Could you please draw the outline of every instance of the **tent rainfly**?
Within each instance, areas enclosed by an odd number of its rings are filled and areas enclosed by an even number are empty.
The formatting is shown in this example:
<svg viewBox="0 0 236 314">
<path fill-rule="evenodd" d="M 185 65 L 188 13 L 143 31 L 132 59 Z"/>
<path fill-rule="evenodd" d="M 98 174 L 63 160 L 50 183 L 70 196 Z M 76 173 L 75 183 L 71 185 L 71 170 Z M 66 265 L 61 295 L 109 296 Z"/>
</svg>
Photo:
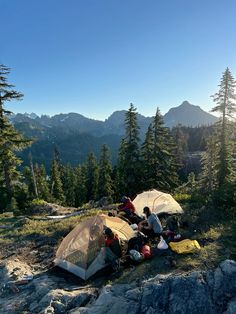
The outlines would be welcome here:
<svg viewBox="0 0 236 314">
<path fill-rule="evenodd" d="M 171 214 L 179 214 L 183 213 L 183 209 L 181 207 L 170 194 L 165 193 L 152 189 L 153 190 L 146 191 L 141 193 L 137 195 L 133 201 L 133 203 L 136 209 L 136 211 L 138 215 L 142 215 L 143 213 L 143 209 L 145 206 L 149 207 L 152 211 L 158 214 L 162 213 Z"/>
<path fill-rule="evenodd" d="M 85 280 L 87 279 L 98 271 L 106 266 L 105 257 L 105 253 L 103 249 L 105 245 L 105 239 L 103 233 L 105 227 L 111 228 L 119 237 L 119 238 L 127 241 L 134 236 L 134 232 L 127 222 L 124 221 L 117 217 L 112 217 L 102 214 L 100 214 L 86 219 L 80 222 L 63 240 L 56 253 L 56 257 L 54 261 L 54 264 L 80 277 Z"/>
</svg>

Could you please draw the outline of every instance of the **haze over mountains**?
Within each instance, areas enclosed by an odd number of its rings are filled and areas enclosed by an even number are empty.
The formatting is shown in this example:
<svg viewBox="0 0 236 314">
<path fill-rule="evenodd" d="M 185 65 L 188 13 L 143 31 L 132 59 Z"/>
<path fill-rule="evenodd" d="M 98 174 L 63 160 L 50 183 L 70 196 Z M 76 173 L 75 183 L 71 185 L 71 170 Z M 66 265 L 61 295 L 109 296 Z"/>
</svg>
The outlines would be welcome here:
<svg viewBox="0 0 236 314">
<path fill-rule="evenodd" d="M 50 164 L 54 148 L 57 147 L 60 152 L 62 161 L 69 164 L 75 165 L 85 160 L 86 156 L 92 151 L 99 157 L 100 147 L 105 143 L 110 147 L 112 154 L 112 159 L 115 163 L 121 139 L 125 132 L 124 123 L 126 110 L 116 111 L 108 118 L 104 121 L 94 120 L 77 113 L 58 114 L 51 117 L 44 115 L 40 117 L 33 113 L 29 114 L 15 114 L 11 119 L 17 129 L 24 133 L 28 137 L 36 139 L 29 149 L 23 151 L 21 157 L 27 162 L 30 150 L 35 162 L 44 163 L 48 168 Z M 179 124 L 193 127 L 206 125 L 210 125 L 216 122 L 218 118 L 204 111 L 198 106 L 192 105 L 185 100 L 180 106 L 170 109 L 163 117 L 166 126 L 170 128 Z M 148 117 L 138 114 L 138 122 L 140 129 L 140 138 L 143 140 L 148 127 L 154 117 Z"/>
</svg>

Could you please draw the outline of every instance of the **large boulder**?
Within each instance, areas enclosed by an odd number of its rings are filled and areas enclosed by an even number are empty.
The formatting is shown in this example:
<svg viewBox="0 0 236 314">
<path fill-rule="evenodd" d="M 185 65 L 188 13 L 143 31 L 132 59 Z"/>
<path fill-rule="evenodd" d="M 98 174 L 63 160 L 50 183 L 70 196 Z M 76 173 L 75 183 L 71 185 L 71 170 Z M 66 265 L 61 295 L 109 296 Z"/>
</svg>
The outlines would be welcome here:
<svg viewBox="0 0 236 314">
<path fill-rule="evenodd" d="M 52 313 L 59 314 L 66 313 L 70 310 L 79 306 L 84 306 L 89 302 L 91 298 L 97 298 L 97 289 L 91 288 L 72 289 L 70 284 L 67 281 L 56 276 L 50 275 L 46 273 L 34 273 L 33 269 L 23 261 L 16 258 L 11 260 L 9 259 L 0 265 L 0 276 L 1 280 L 0 285 L 0 313 L 8 314 L 21 313 L 38 313 L 42 314 L 47 313 Z M 27 276 L 28 276 L 29 280 L 21 280 Z M 62 288 L 58 288 L 59 284 Z"/>
<path fill-rule="evenodd" d="M 215 314 L 219 313 L 230 314 L 235 313 L 236 303 L 235 295 L 236 295 L 236 261 L 225 260 L 215 271 L 204 272 L 198 271 L 183 275 L 159 275 L 154 278 L 144 282 L 140 286 L 120 285 L 109 286 L 104 287 L 96 301 L 86 307 L 82 307 L 72 311 L 73 314 L 101 314 L 109 313 L 136 314 L 140 313 L 183 314 L 191 313 L 192 314 Z"/>
</svg>

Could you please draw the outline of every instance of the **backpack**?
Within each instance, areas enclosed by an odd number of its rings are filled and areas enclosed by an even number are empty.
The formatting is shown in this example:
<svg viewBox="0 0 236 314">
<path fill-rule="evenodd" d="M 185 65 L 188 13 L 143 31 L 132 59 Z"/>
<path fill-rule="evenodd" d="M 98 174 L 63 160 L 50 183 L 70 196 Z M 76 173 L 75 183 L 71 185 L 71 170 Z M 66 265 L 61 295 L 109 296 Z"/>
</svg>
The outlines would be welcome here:
<svg viewBox="0 0 236 314">
<path fill-rule="evenodd" d="M 131 238 L 128 242 L 128 251 L 133 250 L 140 251 L 140 250 L 145 243 L 146 242 L 145 239 L 146 241 L 146 236 L 139 232 L 138 232 L 136 237 Z"/>
</svg>

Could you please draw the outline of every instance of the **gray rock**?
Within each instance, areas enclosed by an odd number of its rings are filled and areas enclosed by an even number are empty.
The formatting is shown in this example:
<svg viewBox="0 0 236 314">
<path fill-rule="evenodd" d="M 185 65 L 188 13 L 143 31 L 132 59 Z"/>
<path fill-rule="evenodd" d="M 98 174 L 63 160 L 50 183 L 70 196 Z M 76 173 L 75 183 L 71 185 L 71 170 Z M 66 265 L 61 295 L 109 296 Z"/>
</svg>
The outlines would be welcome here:
<svg viewBox="0 0 236 314">
<path fill-rule="evenodd" d="M 110 314 L 115 314 L 138 313 L 138 311 L 139 305 L 135 302 L 131 301 L 127 299 L 123 296 L 126 292 L 127 288 L 131 286 L 127 285 L 120 285 L 110 286 L 111 285 L 104 287 L 98 298 L 95 302 L 92 307 L 88 307 L 88 309 L 86 313 L 91 314 L 101 314 L 105 313 Z M 78 309 L 78 312 L 73 312 L 77 314 L 80 313 L 80 309 Z"/>
<path fill-rule="evenodd" d="M 110 291 L 112 292 L 114 296 L 124 296 L 128 289 L 129 291 L 131 288 L 132 287 L 128 284 L 117 284 L 113 286 L 108 286 L 110 287 Z"/>
<path fill-rule="evenodd" d="M 56 314 L 61 314 L 66 313 L 66 305 L 62 303 L 59 301 L 53 301 L 51 304 L 51 305 L 53 308 Z"/>
<path fill-rule="evenodd" d="M 38 306 L 38 302 L 36 301 L 34 301 L 34 302 L 30 304 L 29 309 L 31 313 L 34 313 L 36 310 Z"/>
<path fill-rule="evenodd" d="M 73 310 L 69 311 L 69 314 L 87 314 L 88 312 L 88 308 L 84 307 L 80 307 L 80 308 L 75 309 L 77 310 Z"/>
<path fill-rule="evenodd" d="M 152 311 L 156 311 L 156 313 L 158 309 L 162 314 L 166 313 L 167 306 L 170 290 L 169 282 L 167 280 L 164 284 L 157 282 L 158 283 L 153 283 L 149 282 L 144 285 L 142 298 L 141 299 L 141 313 L 152 313 Z"/>
<path fill-rule="evenodd" d="M 223 314 L 235 314 L 236 312 L 236 299 L 234 299 L 228 304 L 228 308 L 227 309 Z"/>
<path fill-rule="evenodd" d="M 197 313 L 208 314 L 215 313 L 212 307 L 211 298 L 208 288 L 208 286 L 201 272 L 197 272 L 199 273 L 194 273 L 187 277 L 183 277 L 175 278 L 171 283 L 171 293 L 169 297 L 169 303 L 167 303 L 169 312 L 179 314 L 189 313 L 193 314 Z"/>
<path fill-rule="evenodd" d="M 0 294 L 0 309 L 6 314 L 10 314 L 16 312 L 22 313 L 27 310 L 29 314 L 60 314 L 64 313 L 77 314 L 140 314 L 173 314 L 205 314 L 216 314 L 221 313 L 228 314 L 232 314 L 236 313 L 236 261 L 225 260 L 216 269 L 208 272 L 201 271 L 180 275 L 158 275 L 150 280 L 135 282 L 131 284 L 122 284 L 108 285 L 103 288 L 98 296 L 98 289 L 87 287 L 80 288 L 77 290 L 71 289 L 65 284 L 61 282 L 59 287 L 63 286 L 63 289 L 58 289 L 58 282 L 55 278 L 45 274 L 37 277 L 27 284 L 19 288 L 19 292 L 15 293 L 9 289 L 4 288 Z M 8 264 L 0 269 L 1 274 L 8 274 L 16 267 L 15 262 Z"/>
<path fill-rule="evenodd" d="M 127 298 L 129 300 L 139 302 L 139 301 L 141 297 L 141 293 L 142 293 L 140 289 L 141 288 L 136 288 L 134 289 L 128 290 L 125 294 L 125 298 Z"/>
<path fill-rule="evenodd" d="M 235 297 L 236 293 L 236 262 L 228 260 L 224 262 L 214 271 L 205 272 L 201 271 L 195 272 L 189 274 L 174 276 L 159 275 L 152 279 L 141 283 L 141 286 L 121 285 L 107 286 L 103 288 L 97 300 L 85 308 L 83 307 L 76 309 L 72 314 L 116 314 L 120 313 L 129 314 L 143 313 L 148 314 L 155 314 L 159 313 L 164 314 L 215 314 L 220 313 L 231 314 L 236 313 L 236 301 Z"/>
</svg>

